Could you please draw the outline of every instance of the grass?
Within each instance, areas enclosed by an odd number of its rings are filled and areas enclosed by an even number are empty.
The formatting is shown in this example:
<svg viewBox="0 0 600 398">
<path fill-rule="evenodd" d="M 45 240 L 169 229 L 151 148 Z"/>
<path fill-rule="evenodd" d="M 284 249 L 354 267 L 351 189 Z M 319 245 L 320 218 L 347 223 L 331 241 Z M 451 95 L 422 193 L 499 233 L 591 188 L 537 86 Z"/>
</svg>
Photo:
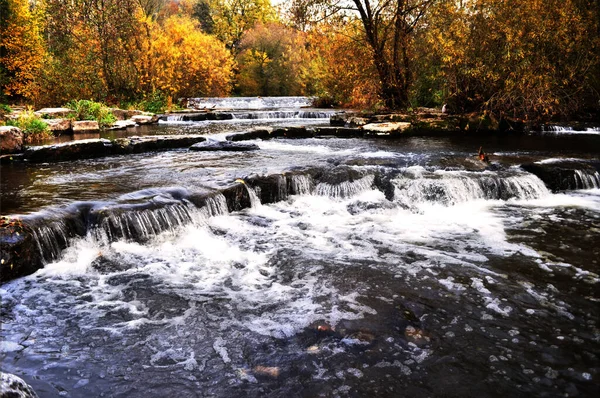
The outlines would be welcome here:
<svg viewBox="0 0 600 398">
<path fill-rule="evenodd" d="M 101 103 L 89 100 L 72 100 L 64 106 L 72 110 L 69 117 L 75 120 L 92 120 L 97 121 L 100 127 L 102 128 L 110 126 L 117 120 L 110 108 Z"/>
<path fill-rule="evenodd" d="M 28 109 L 20 114 L 17 119 L 7 120 L 5 125 L 18 127 L 24 134 L 24 140 L 27 142 L 40 141 L 54 137 L 52 133 L 49 129 L 47 124 L 39 117 L 34 112 L 31 108 Z"/>
</svg>

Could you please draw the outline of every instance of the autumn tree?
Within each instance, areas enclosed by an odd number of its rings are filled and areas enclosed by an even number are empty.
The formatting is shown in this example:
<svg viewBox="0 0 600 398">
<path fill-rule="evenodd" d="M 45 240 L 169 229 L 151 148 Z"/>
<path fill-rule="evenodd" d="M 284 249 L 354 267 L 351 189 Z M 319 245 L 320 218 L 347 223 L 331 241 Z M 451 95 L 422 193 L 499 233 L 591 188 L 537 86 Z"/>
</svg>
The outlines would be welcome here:
<svg viewBox="0 0 600 398">
<path fill-rule="evenodd" d="M 231 49 L 235 53 L 237 53 L 237 49 L 243 34 L 259 23 L 267 23 L 277 21 L 277 15 L 269 0 L 226 0 L 222 1 L 212 0 L 207 0 L 210 7 L 210 12 L 214 25 L 214 29 L 213 33 Z"/>
<path fill-rule="evenodd" d="M 369 47 L 364 45 L 360 21 L 356 19 L 338 20 L 334 25 L 329 19 L 327 24 L 320 24 L 311 30 L 309 37 L 310 48 L 311 76 L 316 80 L 313 84 L 316 88 L 316 93 L 321 99 L 321 103 L 354 108 L 372 108 L 379 104 L 380 84 L 377 72 L 371 58 Z"/>
<path fill-rule="evenodd" d="M 299 49 L 295 48 L 297 32 L 275 22 L 267 25 L 260 24 L 245 33 L 240 41 L 238 58 L 239 72 L 237 86 L 240 93 L 244 95 L 258 95 L 262 96 L 277 95 L 300 95 L 298 74 L 294 74 L 294 66 L 289 57 Z"/>
<path fill-rule="evenodd" d="M 140 56 L 141 44 L 144 34 L 138 21 L 142 11 L 137 0 L 74 0 L 67 2 L 59 0 L 46 0 L 48 9 L 47 26 L 48 49 L 51 57 L 48 65 L 54 65 L 55 69 L 48 72 L 45 78 L 48 82 L 60 80 L 62 74 L 70 72 L 82 78 L 82 89 L 78 96 L 75 88 L 70 94 L 77 98 L 84 98 L 91 94 L 92 98 L 111 102 L 136 98 L 140 71 L 136 69 L 135 60 Z"/>
<path fill-rule="evenodd" d="M 467 2 L 446 1 L 438 3 L 431 13 L 428 29 L 421 32 L 419 51 L 428 62 L 423 63 L 419 76 L 432 76 L 430 83 L 445 92 L 455 111 L 484 110 L 503 116 L 544 119 L 560 115 L 566 117 L 590 108 L 598 108 L 598 74 L 600 63 L 600 36 L 593 34 L 598 31 L 599 17 L 593 1 L 577 0 L 533 0 L 525 2 L 514 0 L 475 0 Z"/>
<path fill-rule="evenodd" d="M 162 24 L 154 23 L 150 25 L 151 34 L 144 56 L 139 61 L 139 68 L 144 71 L 144 92 L 149 93 L 158 90 L 163 92 L 174 98 L 201 96 L 224 96 L 230 94 L 234 61 L 224 45 L 214 37 L 203 33 L 198 26 L 190 17 L 182 15 L 173 15 L 165 20 Z"/>
<path fill-rule="evenodd" d="M 196 19 L 200 24 L 202 31 L 208 34 L 214 34 L 214 29 L 215 23 L 211 14 L 210 4 L 209 6 L 208 0 L 200 0 L 193 5 L 193 10 L 192 17 Z"/>
<path fill-rule="evenodd" d="M 35 81 L 35 77 L 42 64 L 45 54 L 45 48 L 43 38 L 43 21 L 44 11 L 41 5 L 33 6 L 26 0 L 2 0 L 0 7 L 2 14 L 0 21 L 0 83 L 3 94 L 11 96 L 20 96 L 31 100 L 35 98 L 38 90 Z"/>
</svg>

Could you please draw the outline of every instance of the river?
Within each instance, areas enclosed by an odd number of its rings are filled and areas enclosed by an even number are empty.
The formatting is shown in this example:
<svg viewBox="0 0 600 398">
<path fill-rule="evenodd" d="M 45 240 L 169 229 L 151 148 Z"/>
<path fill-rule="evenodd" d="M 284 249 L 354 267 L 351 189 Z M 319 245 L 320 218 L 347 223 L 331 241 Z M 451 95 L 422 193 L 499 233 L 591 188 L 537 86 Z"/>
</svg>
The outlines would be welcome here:
<svg viewBox="0 0 600 398">
<path fill-rule="evenodd" d="M 248 396 L 252 397 L 423 396 L 598 396 L 600 382 L 599 278 L 600 268 L 600 175 L 589 168 L 600 161 L 600 134 L 593 130 L 577 135 L 567 129 L 523 135 L 411 137 L 395 140 L 344 139 L 254 140 L 261 150 L 245 153 L 173 151 L 47 164 L 2 165 L 2 214 L 57 214 L 72 205 L 83 202 L 106 208 L 142 203 L 169 203 L 158 211 L 133 209 L 117 217 L 123 233 L 113 237 L 115 227 L 95 229 L 83 237 L 71 237 L 67 249 L 49 257 L 43 270 L 0 286 L 2 370 L 21 376 L 43 397 L 161 397 Z M 292 110 L 262 110 L 263 117 L 201 122 L 170 120 L 144 130 L 149 134 L 205 133 L 210 139 L 223 140 L 227 134 L 262 125 L 327 123 L 327 116 L 304 119 Z M 277 202 L 261 204 L 261 192 L 249 185 L 252 207 L 229 213 L 224 198 L 216 194 L 210 208 L 195 206 L 185 198 L 222 188 L 255 175 L 280 175 L 288 181 Z M 564 162 L 580 167 L 581 182 L 567 190 L 554 190 L 520 165 L 550 165 Z M 473 156 L 481 145 L 490 155 L 492 165 L 486 168 Z M 276 112 L 293 112 L 277 118 Z"/>
</svg>

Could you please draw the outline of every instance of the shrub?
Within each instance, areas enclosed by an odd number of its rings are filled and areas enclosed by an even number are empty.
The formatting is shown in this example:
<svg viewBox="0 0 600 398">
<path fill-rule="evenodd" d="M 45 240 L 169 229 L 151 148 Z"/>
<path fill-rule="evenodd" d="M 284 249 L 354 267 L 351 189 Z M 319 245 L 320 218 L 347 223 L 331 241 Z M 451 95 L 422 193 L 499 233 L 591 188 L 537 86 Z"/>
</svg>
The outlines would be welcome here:
<svg viewBox="0 0 600 398">
<path fill-rule="evenodd" d="M 140 109 L 147 112 L 156 113 L 162 113 L 169 109 L 171 104 L 170 98 L 161 91 L 154 91 L 149 97 L 143 100 L 138 104 Z"/>
<path fill-rule="evenodd" d="M 46 123 L 34 113 L 32 109 L 28 109 L 20 114 L 17 119 L 7 121 L 6 124 L 10 126 L 14 126 L 20 128 L 23 132 L 25 141 L 28 142 L 39 141 L 52 138 L 53 136 Z"/>
<path fill-rule="evenodd" d="M 2 123 L 3 122 L 6 115 L 11 113 L 12 111 L 12 110 L 8 105 L 0 103 L 0 123 Z"/>
<path fill-rule="evenodd" d="M 100 127 L 106 127 L 111 125 L 117 120 L 110 108 L 101 103 L 89 100 L 77 100 L 79 101 L 72 100 L 64 106 L 74 111 L 69 116 L 69 117 L 76 120 L 93 120 L 97 121 Z"/>
</svg>

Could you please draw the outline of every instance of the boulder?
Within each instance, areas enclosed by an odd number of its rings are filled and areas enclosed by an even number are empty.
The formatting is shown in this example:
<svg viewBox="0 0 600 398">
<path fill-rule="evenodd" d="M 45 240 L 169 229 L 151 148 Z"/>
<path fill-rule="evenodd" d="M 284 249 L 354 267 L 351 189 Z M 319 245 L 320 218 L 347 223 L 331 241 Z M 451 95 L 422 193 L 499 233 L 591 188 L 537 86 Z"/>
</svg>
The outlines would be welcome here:
<svg viewBox="0 0 600 398">
<path fill-rule="evenodd" d="M 239 141 L 259 139 L 264 139 L 262 140 L 270 139 L 273 129 L 269 127 L 262 128 L 258 128 L 244 133 L 239 133 L 226 136 L 227 141 Z"/>
<path fill-rule="evenodd" d="M 307 128 L 303 126 L 299 127 L 282 127 L 274 128 L 270 135 L 275 138 L 301 139 L 304 138 L 315 138 L 315 130 Z"/>
<path fill-rule="evenodd" d="M 29 147 L 25 152 L 25 159 L 33 163 L 53 162 L 69 160 L 92 158 L 106 156 L 112 154 L 114 150 L 112 142 L 105 139 L 91 139 L 87 140 L 79 140 L 60 144 L 34 147 Z"/>
<path fill-rule="evenodd" d="M 69 119 L 61 118 L 57 118 L 55 119 L 44 119 L 44 121 L 48 126 L 49 130 L 53 132 L 58 132 L 58 133 L 70 131 L 72 128 L 71 120 Z"/>
<path fill-rule="evenodd" d="M 316 137 L 320 137 L 324 138 L 328 137 L 347 138 L 358 138 L 363 137 L 364 131 L 360 129 L 356 128 L 337 127 L 331 126 L 325 127 L 315 127 L 315 131 Z"/>
<path fill-rule="evenodd" d="M 380 136 L 384 136 L 392 134 L 401 133 L 405 131 L 411 127 L 411 123 L 407 122 L 390 122 L 386 123 L 373 123 L 362 126 L 362 128 L 367 134 L 371 135 Z"/>
<path fill-rule="evenodd" d="M 345 126 L 346 124 L 347 115 L 344 113 L 339 113 L 332 115 L 330 118 L 330 125 L 335 126 Z"/>
<path fill-rule="evenodd" d="M 205 141 L 206 138 L 199 136 L 188 135 L 184 136 L 150 136 L 123 138 L 114 140 L 116 154 L 138 153 L 188 147 L 197 143 Z"/>
<path fill-rule="evenodd" d="M 387 114 L 382 114 L 374 115 L 370 118 L 372 123 L 395 122 L 410 122 L 415 118 L 412 115 L 403 113 L 391 113 Z"/>
<path fill-rule="evenodd" d="M 131 120 L 138 124 L 142 125 L 147 124 L 152 124 L 158 122 L 160 116 L 156 115 L 136 115 L 131 117 Z"/>
<path fill-rule="evenodd" d="M 350 127 L 356 127 L 363 126 L 369 123 L 369 120 L 366 118 L 353 116 L 348 118 L 346 124 Z"/>
<path fill-rule="evenodd" d="M 247 151 L 260 150 L 259 146 L 255 144 L 241 143 L 236 143 L 228 141 L 205 141 L 193 145 L 188 149 L 196 151 L 231 151 L 236 152 Z"/>
<path fill-rule="evenodd" d="M 120 121 L 129 119 L 137 115 L 142 115 L 143 113 L 142 111 L 138 110 L 125 110 L 116 108 L 112 108 L 111 111 L 116 118 Z"/>
<path fill-rule="evenodd" d="M 19 377 L 9 373 L 4 372 L 0 372 L 0 396 L 3 397 L 33 398 L 37 398 L 38 396 L 35 392 L 32 387 Z"/>
<path fill-rule="evenodd" d="M 39 250 L 37 248 L 31 228 L 18 219 L 3 217 L 0 218 L 0 282 L 5 282 L 20 276 L 31 274 L 36 271 L 41 267 L 42 261 Z"/>
<path fill-rule="evenodd" d="M 562 161 L 540 162 L 520 165 L 524 170 L 535 175 L 542 180 L 547 187 L 554 192 L 569 190 L 600 188 L 600 162 L 594 161 L 574 161 L 566 159 Z"/>
<path fill-rule="evenodd" d="M 85 120 L 87 121 L 76 121 L 72 122 L 72 129 L 74 133 L 90 132 L 99 131 L 100 129 L 99 125 L 97 121 L 89 121 Z"/>
<path fill-rule="evenodd" d="M 42 118 L 62 118 L 66 117 L 72 112 L 73 112 L 71 109 L 67 108 L 44 108 L 35 112 L 36 115 Z"/>
<path fill-rule="evenodd" d="M 131 127 L 135 127 L 138 125 L 132 120 L 118 120 L 114 122 L 110 128 L 112 130 L 123 130 Z"/>
<path fill-rule="evenodd" d="M 22 151 L 23 146 L 23 133 L 19 128 L 11 126 L 0 126 L 0 152 L 5 153 L 13 153 Z"/>
</svg>

